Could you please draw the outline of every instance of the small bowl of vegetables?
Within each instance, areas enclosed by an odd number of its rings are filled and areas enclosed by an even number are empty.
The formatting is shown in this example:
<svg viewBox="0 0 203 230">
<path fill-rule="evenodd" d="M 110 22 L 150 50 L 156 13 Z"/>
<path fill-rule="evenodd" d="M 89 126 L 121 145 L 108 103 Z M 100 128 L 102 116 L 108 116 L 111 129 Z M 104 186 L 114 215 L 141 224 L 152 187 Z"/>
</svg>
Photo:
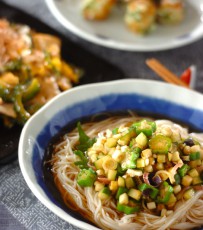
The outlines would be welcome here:
<svg viewBox="0 0 203 230">
<path fill-rule="evenodd" d="M 203 193 L 203 110 L 202 105 L 203 95 L 194 91 L 180 87 L 156 81 L 132 79 L 127 79 L 75 87 L 59 95 L 45 105 L 41 110 L 31 117 L 25 125 L 21 135 L 19 147 L 19 159 L 21 170 L 26 181 L 31 190 L 42 203 L 58 216 L 74 225 L 83 229 L 122 229 L 126 227 L 130 229 L 142 228 L 159 229 L 157 228 L 169 229 L 173 228 L 180 229 L 186 226 L 191 228 L 200 227 L 203 223 L 202 205 Z"/>
</svg>

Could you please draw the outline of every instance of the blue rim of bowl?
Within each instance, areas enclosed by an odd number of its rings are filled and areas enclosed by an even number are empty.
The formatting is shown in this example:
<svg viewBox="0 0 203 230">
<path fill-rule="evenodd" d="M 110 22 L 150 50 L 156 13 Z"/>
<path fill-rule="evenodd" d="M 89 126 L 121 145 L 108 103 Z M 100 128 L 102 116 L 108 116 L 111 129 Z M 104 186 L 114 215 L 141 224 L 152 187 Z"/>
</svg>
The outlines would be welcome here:
<svg viewBox="0 0 203 230">
<path fill-rule="evenodd" d="M 89 116 L 100 113 L 106 111 L 110 112 L 114 112 L 124 110 L 126 111 L 129 110 L 137 111 L 148 114 L 149 112 L 166 117 L 173 120 L 179 121 L 199 129 L 199 131 L 203 131 L 203 121 L 201 118 L 203 115 L 203 111 L 191 108 L 165 100 L 134 93 L 132 94 L 128 94 L 109 94 L 92 99 L 87 100 L 65 108 L 54 115 L 50 121 L 42 128 L 40 133 L 38 133 L 33 149 L 32 164 L 35 174 L 37 181 L 48 197 L 54 204 L 61 208 L 62 208 L 60 204 L 55 200 L 50 192 L 47 187 L 43 179 L 43 171 L 42 166 L 44 154 L 44 150 L 47 146 L 50 139 L 55 135 L 65 126 L 69 123 L 73 121 L 82 119 L 84 117 Z M 77 217 L 70 212 L 67 213 L 75 218 Z"/>
</svg>

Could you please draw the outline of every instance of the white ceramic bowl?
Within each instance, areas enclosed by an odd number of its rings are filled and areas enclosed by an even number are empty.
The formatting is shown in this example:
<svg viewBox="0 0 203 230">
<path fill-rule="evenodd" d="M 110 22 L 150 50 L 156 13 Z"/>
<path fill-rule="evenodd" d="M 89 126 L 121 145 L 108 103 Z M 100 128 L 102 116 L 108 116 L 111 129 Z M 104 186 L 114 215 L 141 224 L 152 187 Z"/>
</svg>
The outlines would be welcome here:
<svg viewBox="0 0 203 230">
<path fill-rule="evenodd" d="M 89 230 L 98 229 L 92 225 L 73 215 L 71 210 L 67 211 L 56 201 L 43 180 L 43 173 L 42 168 L 44 151 L 51 138 L 62 128 L 67 124 L 74 120 L 79 120 L 83 117 L 106 111 L 124 111 L 129 109 L 149 113 L 157 114 L 168 117 L 193 126 L 203 132 L 203 95 L 194 91 L 180 87 L 156 81 L 128 79 L 126 80 L 120 80 L 103 83 L 92 84 L 76 87 L 59 95 L 48 103 L 34 115 L 30 119 L 25 125 L 20 138 L 19 149 L 19 161 L 21 170 L 26 181 L 31 190 L 40 201 L 48 208 L 57 215 L 66 221 L 83 229 Z"/>
</svg>

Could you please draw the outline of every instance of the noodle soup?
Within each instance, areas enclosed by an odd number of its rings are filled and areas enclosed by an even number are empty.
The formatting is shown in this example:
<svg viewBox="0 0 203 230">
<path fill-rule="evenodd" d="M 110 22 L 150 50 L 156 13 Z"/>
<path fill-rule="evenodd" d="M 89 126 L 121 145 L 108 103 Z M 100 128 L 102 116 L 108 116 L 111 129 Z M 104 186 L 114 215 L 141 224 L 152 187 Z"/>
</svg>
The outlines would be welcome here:
<svg viewBox="0 0 203 230">
<path fill-rule="evenodd" d="M 103 163 L 95 162 L 104 155 L 114 156 L 109 153 L 88 155 L 86 150 L 78 148 L 80 133 L 90 143 L 94 145 L 98 138 L 105 138 L 104 134 L 116 132 L 122 124 L 122 119 L 132 119 L 124 124 L 127 131 L 132 125 L 135 132 L 131 138 L 137 138 L 138 134 L 134 123 L 144 120 L 148 122 L 155 122 L 156 126 L 152 125 L 152 136 L 144 138 L 147 142 L 159 131 L 157 120 L 171 120 L 172 122 L 167 121 L 164 125 L 172 126 L 183 130 L 184 137 L 181 133 L 181 141 L 185 141 L 186 136 L 195 137 L 195 145 L 202 144 L 202 135 L 193 134 L 203 132 L 203 109 L 202 104 L 203 98 L 202 94 L 176 86 L 156 81 L 133 79 L 128 79 L 80 86 L 59 95 L 47 104 L 25 124 L 19 141 L 19 162 L 22 173 L 28 185 L 37 198 L 50 210 L 64 220 L 78 227 L 86 230 L 111 229 L 140 229 L 165 228 L 167 223 L 180 229 L 186 227 L 191 228 L 202 225 L 202 212 L 198 210 L 202 207 L 201 198 L 196 196 L 201 193 L 202 185 L 198 182 L 197 178 L 201 178 L 201 166 L 197 161 L 202 160 L 200 152 L 191 157 L 201 158 L 196 160 L 196 173 L 191 175 L 192 166 L 181 179 L 180 184 L 182 193 L 190 191 L 188 195 L 191 199 L 179 198 L 174 191 L 178 191 L 175 184 L 170 182 L 171 174 L 181 169 L 181 163 L 169 158 L 171 153 L 163 154 L 166 162 L 158 162 L 158 153 L 153 153 L 148 159 L 144 159 L 144 167 L 138 168 L 131 168 L 126 164 L 125 174 L 118 173 L 120 162 L 115 163 L 116 167 L 109 173 L 103 167 Z M 173 188 L 172 196 L 175 204 L 169 208 L 168 204 L 158 203 L 164 194 L 164 186 L 169 193 Z M 134 177 L 132 177 L 135 187 L 130 188 L 127 177 L 135 171 L 143 184 L 140 188 Z M 139 167 L 143 165 L 142 152 L 152 147 L 147 144 L 145 149 L 140 146 L 133 146 L 141 149 L 137 149 L 139 157 L 135 160 Z M 93 122 L 88 119 L 82 119 L 100 113 L 111 113 L 109 117 Z M 156 187 L 152 183 L 153 174 L 158 171 L 169 170 L 169 173 L 158 172 L 162 185 Z M 179 141 L 177 145 L 180 160 L 185 164 L 191 164 L 187 161 L 188 156 L 184 153 Z M 119 111 L 139 111 L 137 115 L 125 116 L 128 114 L 120 114 L 116 124 L 115 113 Z M 118 182 L 118 187 L 124 187 L 126 195 L 116 197 L 117 193 L 115 188 Z M 93 179 L 82 182 L 83 174 L 83 168 L 87 170 L 87 174 Z M 181 184 L 184 176 L 189 176 L 191 185 L 187 186 Z M 140 190 L 136 194 L 141 194 L 140 199 L 132 194 L 129 189 Z M 169 146 L 176 146 L 173 139 L 168 136 Z M 191 206 L 186 214 L 181 203 Z M 130 142 L 119 148 L 130 150 Z M 114 146 L 108 146 L 109 150 L 121 145 L 120 141 Z M 98 190 L 104 186 L 104 197 Z M 119 176 L 124 179 L 124 186 L 120 182 Z M 165 211 L 161 214 L 160 208 L 162 204 Z M 98 177 L 103 170 L 105 175 Z M 156 188 L 151 195 L 152 186 Z M 184 129 L 185 124 L 189 125 L 188 129 Z M 152 165 L 153 172 L 149 172 Z M 190 177 L 197 177 L 194 181 Z M 93 183 L 90 187 L 84 186 Z M 115 135 L 123 135 L 122 132 Z M 109 144 L 113 142 L 105 140 Z M 165 160 L 159 157 L 159 161 Z M 89 145 L 88 149 L 94 148 Z M 96 131 L 95 127 L 100 127 Z M 194 200 L 199 201 L 194 204 Z M 175 217 L 178 221 L 174 222 Z M 154 158 L 154 167 L 152 158 Z M 148 171 L 144 172 L 146 167 Z M 147 178 L 150 184 L 148 185 Z"/>
<path fill-rule="evenodd" d="M 59 190 L 61 197 L 61 202 L 89 221 L 103 229 L 191 229 L 203 225 L 203 190 L 202 185 L 203 175 L 203 136 L 175 122 L 165 119 L 155 119 L 130 113 L 130 115 L 115 116 L 115 114 L 101 120 L 81 120 L 77 123 L 77 127 L 69 126 L 51 140 L 46 153 L 44 169 L 45 180 L 50 182 L 50 175 L 57 189 L 53 188 L 53 184 L 48 185 L 55 193 L 56 198 Z"/>
</svg>

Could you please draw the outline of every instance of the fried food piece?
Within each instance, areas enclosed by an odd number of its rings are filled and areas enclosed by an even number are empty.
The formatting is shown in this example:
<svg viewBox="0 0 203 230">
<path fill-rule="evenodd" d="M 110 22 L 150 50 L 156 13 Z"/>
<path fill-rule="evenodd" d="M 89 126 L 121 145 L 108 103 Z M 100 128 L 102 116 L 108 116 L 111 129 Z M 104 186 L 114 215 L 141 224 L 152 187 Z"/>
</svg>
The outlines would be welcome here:
<svg viewBox="0 0 203 230">
<path fill-rule="evenodd" d="M 156 6 L 154 2 L 150 0 L 132 0 L 134 1 L 130 1 L 127 5 L 126 13 L 124 19 L 126 24 L 130 30 L 136 33 L 141 34 L 145 34 L 151 30 L 155 22 L 156 18 Z"/>
<path fill-rule="evenodd" d="M 182 1 L 178 0 L 161 0 L 158 10 L 157 15 L 157 19 L 159 23 L 164 24 L 175 24 L 179 23 L 183 20 L 184 14 L 184 9 Z"/>
<path fill-rule="evenodd" d="M 101 20 L 106 19 L 109 15 L 113 6 L 115 5 L 116 1 L 117 0 L 85 0 L 83 3 L 82 11 L 84 18 L 88 19 L 89 20 Z"/>
<path fill-rule="evenodd" d="M 81 74 L 79 69 L 76 68 L 62 60 L 61 53 L 61 40 L 57 37 L 53 35 L 40 33 L 34 31 L 26 25 L 14 24 L 4 19 L 0 19 L 0 119 L 3 120 L 4 124 L 9 127 L 16 123 L 23 125 L 30 117 L 35 112 L 52 98 L 63 91 L 71 88 L 73 83 L 77 83 Z"/>
</svg>

